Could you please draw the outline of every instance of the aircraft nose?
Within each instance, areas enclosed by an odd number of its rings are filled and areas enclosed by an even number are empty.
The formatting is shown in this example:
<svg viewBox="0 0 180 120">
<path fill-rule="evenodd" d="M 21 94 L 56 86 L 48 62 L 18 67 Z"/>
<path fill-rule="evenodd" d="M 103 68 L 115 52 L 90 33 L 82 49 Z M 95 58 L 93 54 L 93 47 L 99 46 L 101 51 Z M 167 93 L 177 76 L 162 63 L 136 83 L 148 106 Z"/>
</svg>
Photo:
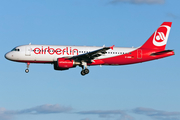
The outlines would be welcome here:
<svg viewBox="0 0 180 120">
<path fill-rule="evenodd" d="M 10 53 L 6 53 L 5 56 L 6 59 L 10 59 Z"/>
</svg>

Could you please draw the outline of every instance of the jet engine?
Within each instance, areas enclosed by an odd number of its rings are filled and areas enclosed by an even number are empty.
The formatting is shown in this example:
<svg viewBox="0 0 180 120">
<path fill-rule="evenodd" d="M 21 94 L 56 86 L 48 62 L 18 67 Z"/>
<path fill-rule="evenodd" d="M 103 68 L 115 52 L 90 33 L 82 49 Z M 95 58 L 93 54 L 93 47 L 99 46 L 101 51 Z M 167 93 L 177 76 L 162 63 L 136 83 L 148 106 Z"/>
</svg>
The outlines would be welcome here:
<svg viewBox="0 0 180 120">
<path fill-rule="evenodd" d="M 73 61 L 75 60 L 64 58 L 58 58 L 56 62 L 54 62 L 54 69 L 57 70 L 68 70 L 70 68 L 77 67 L 75 66 L 81 63 L 77 62 Z"/>
</svg>

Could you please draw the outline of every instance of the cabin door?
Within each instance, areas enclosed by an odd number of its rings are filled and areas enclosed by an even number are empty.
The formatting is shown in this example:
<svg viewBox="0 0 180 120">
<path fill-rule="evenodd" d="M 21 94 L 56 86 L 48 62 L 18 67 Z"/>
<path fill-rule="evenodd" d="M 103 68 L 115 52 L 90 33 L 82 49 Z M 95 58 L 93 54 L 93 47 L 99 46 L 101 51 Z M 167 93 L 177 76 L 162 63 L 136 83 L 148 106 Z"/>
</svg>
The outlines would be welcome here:
<svg viewBox="0 0 180 120">
<path fill-rule="evenodd" d="M 25 49 L 25 55 L 27 56 L 31 56 L 31 47 L 30 46 L 26 46 Z"/>
</svg>

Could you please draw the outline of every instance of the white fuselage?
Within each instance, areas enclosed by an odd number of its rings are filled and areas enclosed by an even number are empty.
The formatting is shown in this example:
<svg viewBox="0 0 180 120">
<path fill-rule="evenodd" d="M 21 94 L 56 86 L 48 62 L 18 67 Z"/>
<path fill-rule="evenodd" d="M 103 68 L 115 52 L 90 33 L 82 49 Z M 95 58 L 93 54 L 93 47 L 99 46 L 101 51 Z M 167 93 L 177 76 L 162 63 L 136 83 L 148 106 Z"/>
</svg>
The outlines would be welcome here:
<svg viewBox="0 0 180 120">
<path fill-rule="evenodd" d="M 58 58 L 62 58 L 64 57 L 66 58 L 82 54 L 96 50 L 101 48 L 103 47 L 99 47 L 81 46 L 66 46 L 48 45 L 23 45 L 15 48 L 11 51 L 6 54 L 5 57 L 10 60 L 24 62 L 22 61 L 26 62 L 30 61 L 31 62 L 46 63 L 50 63 L 56 61 L 57 61 Z M 125 54 L 126 53 L 128 53 L 137 49 L 138 48 L 130 48 L 114 47 L 113 50 L 110 49 L 105 52 L 107 53 L 102 55 L 94 59 L 101 59 L 108 58 Z"/>
</svg>

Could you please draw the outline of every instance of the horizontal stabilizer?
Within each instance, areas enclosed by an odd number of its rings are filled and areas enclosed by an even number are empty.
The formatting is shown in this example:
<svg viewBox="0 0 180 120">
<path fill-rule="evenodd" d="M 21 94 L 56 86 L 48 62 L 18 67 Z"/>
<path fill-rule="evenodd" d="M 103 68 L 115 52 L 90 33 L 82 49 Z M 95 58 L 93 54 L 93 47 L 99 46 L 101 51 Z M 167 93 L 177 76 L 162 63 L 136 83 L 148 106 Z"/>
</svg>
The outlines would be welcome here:
<svg viewBox="0 0 180 120">
<path fill-rule="evenodd" d="M 157 53 L 152 53 L 151 56 L 160 55 L 166 54 L 172 52 L 174 50 L 164 50 L 166 51 L 155 52 Z"/>
</svg>

